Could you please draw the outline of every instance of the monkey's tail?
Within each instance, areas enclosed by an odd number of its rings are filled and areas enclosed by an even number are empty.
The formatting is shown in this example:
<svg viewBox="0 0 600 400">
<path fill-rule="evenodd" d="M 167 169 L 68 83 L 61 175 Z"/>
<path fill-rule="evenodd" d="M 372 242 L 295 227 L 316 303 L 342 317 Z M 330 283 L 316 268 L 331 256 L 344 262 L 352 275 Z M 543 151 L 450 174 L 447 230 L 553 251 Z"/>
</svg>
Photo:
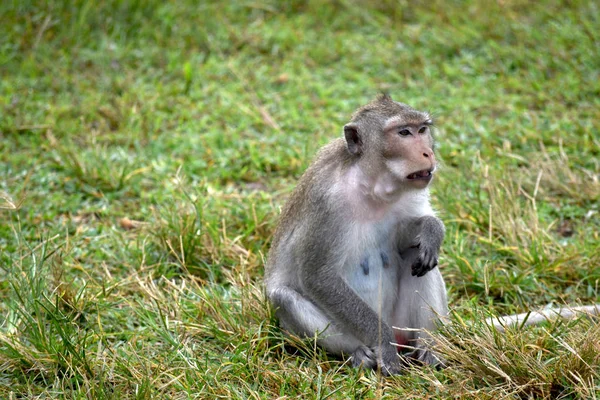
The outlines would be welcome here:
<svg viewBox="0 0 600 400">
<path fill-rule="evenodd" d="M 546 321 L 559 318 L 566 319 L 571 319 L 579 315 L 600 316 L 600 304 L 591 305 L 568 307 L 570 306 L 559 307 L 543 310 L 505 316 L 491 317 L 485 320 L 486 324 L 495 327 L 498 331 L 503 332 L 507 327 L 511 327 L 519 325 L 525 326 L 534 325 L 538 325 Z"/>
</svg>

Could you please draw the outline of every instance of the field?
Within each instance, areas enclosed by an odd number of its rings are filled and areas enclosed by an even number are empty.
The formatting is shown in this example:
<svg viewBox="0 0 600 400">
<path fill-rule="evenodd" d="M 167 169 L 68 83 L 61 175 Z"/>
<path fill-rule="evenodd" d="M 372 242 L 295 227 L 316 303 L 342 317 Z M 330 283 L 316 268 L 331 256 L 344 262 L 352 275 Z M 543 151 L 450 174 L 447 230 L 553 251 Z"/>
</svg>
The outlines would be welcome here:
<svg viewBox="0 0 600 400">
<path fill-rule="evenodd" d="M 514 328 L 501 335 L 481 323 L 485 317 L 553 306 L 600 302 L 600 7 L 596 1 L 408 1 L 324 0 L 209 2 L 179 1 L 6 1 L 0 7 L 0 398 L 148 399 L 153 398 L 367 398 L 600 399 L 600 322 L 592 317 L 550 322 L 536 328 Z M 432 189 L 432 200 L 448 230 L 439 264 L 447 283 L 452 316 L 436 335 L 447 369 L 413 368 L 396 377 L 383 378 L 377 372 L 352 369 L 347 362 L 329 356 L 310 342 L 284 336 L 264 296 L 262 281 L 265 260 L 281 207 L 319 147 L 340 134 L 352 111 L 382 92 L 436 116 L 437 154 L 442 163 Z"/>
</svg>

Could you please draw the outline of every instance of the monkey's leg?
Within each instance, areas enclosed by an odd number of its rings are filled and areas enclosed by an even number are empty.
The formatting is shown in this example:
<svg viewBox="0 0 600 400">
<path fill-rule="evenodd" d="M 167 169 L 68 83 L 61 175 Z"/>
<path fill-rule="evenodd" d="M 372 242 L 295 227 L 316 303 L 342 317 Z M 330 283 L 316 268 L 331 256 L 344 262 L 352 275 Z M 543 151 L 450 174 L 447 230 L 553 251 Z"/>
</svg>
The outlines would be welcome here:
<svg viewBox="0 0 600 400">
<path fill-rule="evenodd" d="M 376 354 L 351 334 L 340 330 L 314 303 L 298 292 L 290 287 L 283 286 L 269 292 L 269 297 L 276 309 L 276 314 L 280 321 L 282 328 L 299 336 L 311 338 L 318 334 L 317 343 L 331 353 L 337 355 L 351 355 L 352 365 L 356 367 L 361 365 L 367 368 L 375 368 L 377 365 Z"/>
<path fill-rule="evenodd" d="M 400 342 L 409 343 L 405 349 L 410 351 L 406 357 L 428 364 L 436 365 L 441 362 L 428 347 L 432 340 L 429 334 L 420 330 L 424 329 L 430 331 L 435 330 L 437 321 L 448 314 L 446 291 L 445 284 L 438 268 L 430 271 L 422 277 L 412 276 L 410 268 L 403 268 L 399 281 L 399 294 L 391 324 L 395 328 L 400 328 L 394 330 Z"/>
</svg>

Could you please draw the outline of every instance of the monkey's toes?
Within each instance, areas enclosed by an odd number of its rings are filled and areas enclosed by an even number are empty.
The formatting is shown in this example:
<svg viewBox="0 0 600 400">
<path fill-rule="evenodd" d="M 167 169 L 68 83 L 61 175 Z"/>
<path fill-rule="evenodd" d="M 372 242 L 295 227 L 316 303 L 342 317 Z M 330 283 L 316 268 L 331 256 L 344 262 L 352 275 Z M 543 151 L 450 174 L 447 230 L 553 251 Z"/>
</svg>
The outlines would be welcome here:
<svg viewBox="0 0 600 400">
<path fill-rule="evenodd" d="M 369 348 L 365 346 L 361 346 L 355 350 L 351 357 L 352 365 L 354 367 L 359 367 L 372 369 L 377 366 L 376 356 L 374 352 Z"/>
<path fill-rule="evenodd" d="M 429 349 L 422 348 L 418 348 L 413 351 L 407 354 L 403 355 L 403 360 L 407 365 L 415 365 L 420 366 L 425 365 L 429 365 L 439 370 L 445 368 L 446 366 L 443 360 L 439 356 Z"/>
<path fill-rule="evenodd" d="M 383 362 L 380 364 L 380 368 L 382 375 L 386 376 L 397 375 L 401 373 L 406 366 L 405 364 L 400 361 L 400 356 L 395 356 L 399 359 L 389 363 Z"/>
</svg>

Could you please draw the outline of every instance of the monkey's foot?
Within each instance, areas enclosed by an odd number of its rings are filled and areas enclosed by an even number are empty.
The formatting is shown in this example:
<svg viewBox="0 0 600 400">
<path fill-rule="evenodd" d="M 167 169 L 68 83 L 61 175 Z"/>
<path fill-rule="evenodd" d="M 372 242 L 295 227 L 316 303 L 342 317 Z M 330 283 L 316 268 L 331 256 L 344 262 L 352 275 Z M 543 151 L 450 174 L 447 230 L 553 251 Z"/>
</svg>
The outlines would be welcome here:
<svg viewBox="0 0 600 400">
<path fill-rule="evenodd" d="M 432 351 L 424 348 L 418 348 L 403 356 L 403 360 L 406 364 L 417 365 L 429 365 L 434 367 L 440 369 L 445 367 L 444 361 Z"/>
<path fill-rule="evenodd" d="M 378 350 L 373 350 L 365 346 L 361 346 L 355 350 L 351 357 L 353 367 L 357 367 L 375 369 L 379 368 L 384 376 L 389 376 L 399 374 L 403 368 L 403 364 L 400 358 L 396 353 L 394 348 L 394 352 L 387 352 L 388 354 L 382 354 L 377 360 L 377 354 Z"/>
<path fill-rule="evenodd" d="M 369 369 L 373 369 L 377 366 L 376 355 L 372 350 L 365 346 L 359 346 L 354 352 L 351 357 L 353 367 L 360 367 Z"/>
</svg>

